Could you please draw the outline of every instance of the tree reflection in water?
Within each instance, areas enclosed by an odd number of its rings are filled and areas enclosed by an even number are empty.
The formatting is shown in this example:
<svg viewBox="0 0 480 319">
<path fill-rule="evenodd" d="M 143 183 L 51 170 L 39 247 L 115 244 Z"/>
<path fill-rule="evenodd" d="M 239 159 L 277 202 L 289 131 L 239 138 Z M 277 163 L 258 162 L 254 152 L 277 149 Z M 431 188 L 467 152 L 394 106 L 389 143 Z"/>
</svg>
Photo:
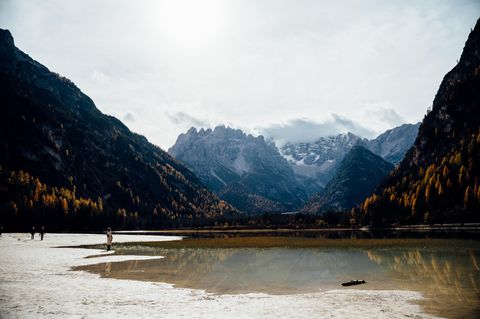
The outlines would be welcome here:
<svg viewBox="0 0 480 319">
<path fill-rule="evenodd" d="M 149 260 L 141 260 L 107 263 L 78 267 L 77 270 L 85 270 L 107 277 L 171 283 L 177 287 L 200 289 L 219 294 L 227 294 L 261 292 L 272 294 L 289 294 L 315 292 L 324 289 L 342 289 L 338 284 L 353 279 L 363 279 L 367 281 L 367 285 L 357 286 L 352 289 L 400 289 L 421 292 L 427 299 L 419 301 L 426 311 L 436 315 L 458 318 L 480 318 L 480 248 L 477 244 L 465 246 L 457 241 L 455 245 L 441 244 L 436 243 L 426 247 L 413 244 L 383 247 L 378 247 L 284 248 L 159 248 L 146 247 L 144 252 L 141 246 L 135 248 L 136 254 L 161 255 L 165 258 Z M 122 253 L 133 253 L 131 249 Z"/>
<path fill-rule="evenodd" d="M 390 271 L 392 277 L 400 289 L 419 291 L 427 298 L 420 303 L 426 310 L 435 314 L 452 318 L 480 318 L 480 285 L 479 250 L 444 247 L 437 249 L 413 249 L 369 250 L 365 253 L 372 261 Z"/>
</svg>

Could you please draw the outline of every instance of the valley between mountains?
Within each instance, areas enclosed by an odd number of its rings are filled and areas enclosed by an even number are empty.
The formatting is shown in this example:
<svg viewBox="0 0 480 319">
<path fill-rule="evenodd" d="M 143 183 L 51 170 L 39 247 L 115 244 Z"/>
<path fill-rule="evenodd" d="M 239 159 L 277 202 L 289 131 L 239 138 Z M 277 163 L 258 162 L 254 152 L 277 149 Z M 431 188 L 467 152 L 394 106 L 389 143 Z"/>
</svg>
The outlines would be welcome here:
<svg viewBox="0 0 480 319">
<path fill-rule="evenodd" d="M 1 104 L 0 131 L 0 223 L 12 229 L 21 229 L 32 224 L 42 223 L 53 229 L 100 229 L 108 225 L 127 229 L 193 227 L 315 227 L 327 225 L 357 226 L 480 221 L 479 151 L 480 147 L 480 25 L 479 21 L 469 36 L 457 65 L 445 76 L 433 101 L 433 106 L 421 123 L 400 125 L 389 130 L 370 140 L 349 132 L 328 136 L 317 136 L 308 142 L 288 142 L 280 144 L 269 136 L 254 136 L 240 130 L 221 125 L 214 128 L 192 128 L 178 137 L 176 142 L 167 152 L 149 142 L 146 138 L 131 131 L 118 119 L 100 112 L 93 101 L 70 80 L 51 71 L 15 46 L 11 32 L 0 29 L 0 96 Z"/>
</svg>

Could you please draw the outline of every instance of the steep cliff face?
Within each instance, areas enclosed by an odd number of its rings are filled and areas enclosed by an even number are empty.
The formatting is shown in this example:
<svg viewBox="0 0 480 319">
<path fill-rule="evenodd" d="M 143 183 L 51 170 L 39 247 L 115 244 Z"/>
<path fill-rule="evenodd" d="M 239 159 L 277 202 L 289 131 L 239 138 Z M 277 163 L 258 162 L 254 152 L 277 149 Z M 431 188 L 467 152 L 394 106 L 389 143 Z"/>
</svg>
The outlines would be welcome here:
<svg viewBox="0 0 480 319">
<path fill-rule="evenodd" d="M 366 147 L 374 153 L 380 156 L 385 160 L 395 165 L 401 161 L 406 153 L 412 146 L 418 134 L 418 130 L 420 126 L 420 122 L 415 124 L 405 124 L 386 131 L 374 139 L 367 142 Z"/>
<path fill-rule="evenodd" d="M 338 167 L 334 176 L 328 183 L 323 191 L 312 198 L 303 210 L 310 213 L 320 213 L 342 211 L 349 210 L 360 203 L 375 190 L 381 180 L 387 176 L 394 167 L 393 164 L 386 161 L 379 156 L 374 154 L 362 146 L 354 146 L 350 152 L 346 155 Z"/>
<path fill-rule="evenodd" d="M 369 222 L 377 223 L 388 222 L 434 222 L 480 220 L 478 212 L 480 197 L 479 187 L 480 119 L 480 19 L 469 36 L 458 64 L 445 75 L 433 102 L 432 109 L 425 117 L 419 129 L 418 136 L 413 146 L 390 178 L 383 183 L 376 193 L 364 202 L 362 209 Z"/>
<path fill-rule="evenodd" d="M 161 149 L 149 143 L 145 137 L 133 133 L 116 118 L 102 114 L 89 97 L 84 94 L 69 80 L 52 72 L 17 48 L 9 31 L 0 29 L 0 99 L 1 103 L 0 130 L 0 164 L 3 169 L 27 172 L 49 185 L 73 189 L 76 195 L 103 200 L 103 213 L 120 211 L 119 215 L 133 215 L 146 227 L 188 222 L 235 213 L 232 207 L 223 203 L 207 189 L 192 172 Z M 6 186 L 2 199 L 4 205 L 12 194 Z M 68 207 L 69 213 L 74 207 Z M 71 205 L 76 204 L 73 198 Z"/>
<path fill-rule="evenodd" d="M 266 142 L 262 136 L 256 137 L 246 134 L 241 131 L 218 125 L 214 130 L 208 129 L 197 130 L 193 127 L 186 133 L 179 136 L 175 144 L 169 149 L 169 153 L 192 169 L 206 185 L 219 194 L 223 198 L 228 198 L 231 204 L 244 210 L 252 212 L 284 211 L 300 207 L 306 195 L 296 181 L 292 170 L 285 159 L 281 156 L 274 144 Z M 251 202 L 253 197 L 260 199 L 259 205 L 245 205 Z"/>
</svg>

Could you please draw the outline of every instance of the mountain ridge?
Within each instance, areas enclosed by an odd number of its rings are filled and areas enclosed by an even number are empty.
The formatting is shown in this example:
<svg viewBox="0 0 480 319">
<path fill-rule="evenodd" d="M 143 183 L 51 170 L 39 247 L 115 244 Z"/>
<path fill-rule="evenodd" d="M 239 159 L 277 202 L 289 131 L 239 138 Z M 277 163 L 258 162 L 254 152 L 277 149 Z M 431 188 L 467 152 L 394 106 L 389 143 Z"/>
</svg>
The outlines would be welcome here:
<svg viewBox="0 0 480 319">
<path fill-rule="evenodd" d="M 102 200 L 103 214 L 108 215 L 104 221 L 114 223 L 126 215 L 136 216 L 136 226 L 153 227 L 163 227 L 182 224 L 192 224 L 210 218 L 239 213 L 210 192 L 190 170 L 142 136 L 131 132 L 122 122 L 115 118 L 101 113 L 90 98 L 84 94 L 69 80 L 53 72 L 15 47 L 13 37 L 9 31 L 0 29 L 0 99 L 2 103 L 0 123 L 0 164 L 2 168 L 14 171 L 26 171 L 52 187 L 53 196 L 59 197 L 54 187 L 66 188 L 74 194 L 71 202 L 67 202 L 68 213 L 74 214 L 75 195 Z M 29 213 L 32 220 L 40 218 L 38 210 L 33 210 L 28 203 L 17 202 L 9 191 L 10 183 L 3 179 L 2 209 L 10 212 L 11 201 L 23 210 Z M 54 206 L 44 208 L 52 213 L 61 208 Z M 11 222 L 15 215 L 8 215 Z M 63 225 L 76 227 L 81 225 Z M 118 222 L 118 226 L 125 226 Z"/>
<path fill-rule="evenodd" d="M 431 111 L 427 113 L 421 124 L 415 143 L 389 178 L 382 183 L 373 195 L 366 199 L 359 211 L 367 223 L 374 225 L 393 223 L 434 223 L 479 221 L 480 195 L 478 178 L 480 171 L 478 165 L 480 158 L 480 19 L 478 19 L 475 26 L 469 35 L 460 58 L 456 66 L 444 76 L 434 98 Z"/>
<path fill-rule="evenodd" d="M 308 195 L 313 195 L 321 191 L 333 176 L 337 167 L 348 152 L 356 145 L 362 145 L 374 153 L 381 156 L 386 160 L 394 164 L 398 164 L 406 152 L 412 145 L 416 137 L 420 123 L 414 124 L 406 124 L 390 129 L 370 140 L 358 136 L 350 132 L 318 138 L 315 142 L 307 143 L 286 143 L 280 149 L 281 154 L 289 161 L 295 173 L 296 177 L 305 188 Z"/>
<path fill-rule="evenodd" d="M 267 142 L 263 136 L 255 137 L 240 130 L 222 126 L 218 126 L 213 129 L 201 129 L 191 128 L 185 133 L 179 135 L 175 144 L 168 150 L 171 155 L 183 162 L 193 170 L 208 187 L 222 196 L 229 197 L 232 204 L 252 212 L 260 212 L 261 208 L 256 206 L 246 207 L 244 202 L 251 202 L 252 196 L 261 196 L 262 206 L 268 212 L 291 210 L 301 206 L 306 196 L 295 180 L 293 172 L 287 162 L 280 154 L 274 144 Z M 230 185 L 236 185 L 235 189 L 240 190 L 243 195 L 237 194 L 233 196 Z M 273 205 L 265 206 L 266 202 Z"/>
<path fill-rule="evenodd" d="M 334 176 L 328 183 L 323 191 L 312 197 L 302 211 L 316 214 L 330 212 L 347 211 L 360 203 L 374 191 L 380 181 L 387 176 L 394 167 L 391 163 L 362 146 L 356 144 L 342 160 Z"/>
</svg>

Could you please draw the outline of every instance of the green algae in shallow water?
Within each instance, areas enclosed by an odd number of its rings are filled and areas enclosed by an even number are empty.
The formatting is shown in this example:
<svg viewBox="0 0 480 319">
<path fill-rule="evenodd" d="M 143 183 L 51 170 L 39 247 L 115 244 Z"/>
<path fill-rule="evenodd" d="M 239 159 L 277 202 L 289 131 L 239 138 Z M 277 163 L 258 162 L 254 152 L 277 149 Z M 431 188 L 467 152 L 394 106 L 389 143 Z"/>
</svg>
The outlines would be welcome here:
<svg viewBox="0 0 480 319">
<path fill-rule="evenodd" d="M 213 238 L 188 238 L 178 241 L 169 241 L 138 243 L 135 242 L 115 245 L 120 250 L 140 245 L 143 247 L 168 248 L 276 248 L 280 247 L 289 248 L 357 248 L 380 247 L 395 247 L 399 246 L 420 247 L 452 246 L 466 248 L 464 247 L 480 248 L 480 241 L 470 240 L 442 239 L 406 239 L 402 238 L 386 239 L 335 239 L 313 238 L 274 236 L 261 236 L 257 237 L 235 237 Z"/>
</svg>

